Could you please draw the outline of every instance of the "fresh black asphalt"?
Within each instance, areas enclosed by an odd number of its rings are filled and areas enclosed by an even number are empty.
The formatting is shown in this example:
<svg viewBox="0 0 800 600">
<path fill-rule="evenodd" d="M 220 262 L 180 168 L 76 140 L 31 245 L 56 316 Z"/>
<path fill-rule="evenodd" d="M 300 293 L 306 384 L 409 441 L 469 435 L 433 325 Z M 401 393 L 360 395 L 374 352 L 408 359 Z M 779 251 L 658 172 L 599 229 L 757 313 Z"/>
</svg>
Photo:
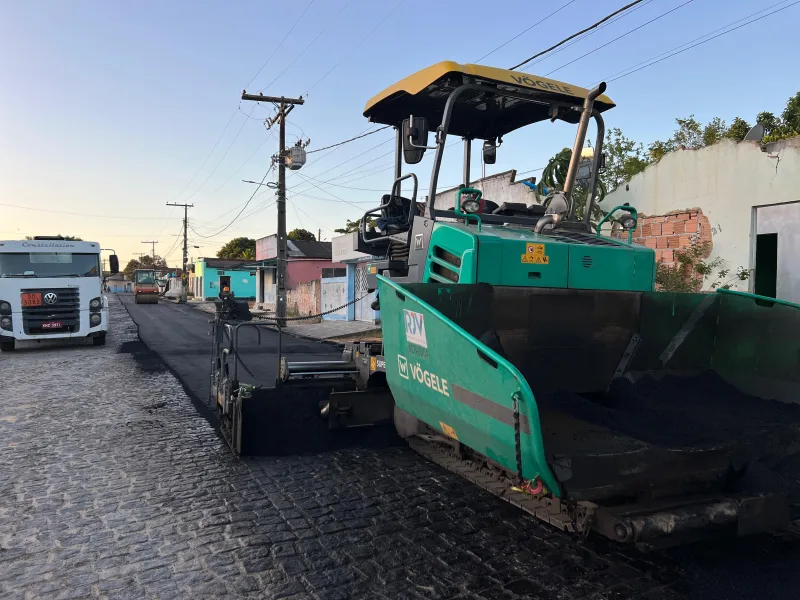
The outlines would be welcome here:
<svg viewBox="0 0 800 600">
<path fill-rule="evenodd" d="M 177 304 L 163 300 L 156 304 L 135 304 L 133 294 L 120 294 L 119 298 L 139 328 L 139 337 L 149 349 L 157 354 L 176 375 L 191 394 L 202 403 L 207 401 L 209 393 L 211 358 L 211 321 L 213 316 L 189 305 Z M 255 376 L 252 383 L 270 386 L 274 384 L 278 362 L 278 333 L 262 327 L 259 345 L 257 333 L 251 328 L 241 328 L 239 358 Z M 306 340 L 284 334 L 281 338 L 281 353 L 294 361 L 335 360 L 341 356 L 341 350 L 330 344 Z M 241 379 L 245 380 L 246 376 L 240 364 Z"/>
</svg>

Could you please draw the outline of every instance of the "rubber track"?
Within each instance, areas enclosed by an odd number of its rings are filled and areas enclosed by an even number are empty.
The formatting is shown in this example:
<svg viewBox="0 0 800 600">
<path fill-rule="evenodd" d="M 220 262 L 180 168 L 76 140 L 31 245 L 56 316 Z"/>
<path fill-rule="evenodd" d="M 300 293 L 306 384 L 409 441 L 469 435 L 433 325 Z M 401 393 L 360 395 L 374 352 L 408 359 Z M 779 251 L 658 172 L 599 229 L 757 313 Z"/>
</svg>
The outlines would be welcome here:
<svg viewBox="0 0 800 600">
<path fill-rule="evenodd" d="M 412 436 L 406 440 L 414 451 L 449 471 L 454 473 L 507 502 L 521 509 L 539 519 L 563 531 L 576 532 L 576 525 L 569 515 L 553 510 L 548 511 L 547 506 L 542 501 L 524 493 L 516 492 L 511 489 L 513 483 L 510 479 L 488 473 L 485 469 L 476 468 L 471 461 L 460 459 L 442 445 L 421 438 Z"/>
</svg>

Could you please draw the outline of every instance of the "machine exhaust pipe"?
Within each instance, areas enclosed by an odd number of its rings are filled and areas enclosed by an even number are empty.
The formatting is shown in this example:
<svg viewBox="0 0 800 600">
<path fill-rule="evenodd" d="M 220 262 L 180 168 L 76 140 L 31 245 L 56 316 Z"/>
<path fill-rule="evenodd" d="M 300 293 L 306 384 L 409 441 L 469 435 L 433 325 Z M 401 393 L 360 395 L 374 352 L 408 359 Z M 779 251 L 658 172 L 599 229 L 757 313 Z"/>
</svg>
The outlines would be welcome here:
<svg viewBox="0 0 800 600">
<path fill-rule="evenodd" d="M 595 99 L 605 92 L 607 86 L 605 82 L 601 82 L 599 85 L 588 93 L 585 99 L 581 115 L 569 165 L 563 192 L 566 196 L 570 204 L 569 215 L 570 220 L 574 219 L 575 208 L 572 195 L 576 179 L 582 151 L 585 142 L 589 121 L 593 114 L 593 106 Z M 593 200 L 590 198 L 587 204 L 587 211 L 591 210 L 589 204 Z M 593 189 L 589 194 L 593 194 Z"/>
</svg>

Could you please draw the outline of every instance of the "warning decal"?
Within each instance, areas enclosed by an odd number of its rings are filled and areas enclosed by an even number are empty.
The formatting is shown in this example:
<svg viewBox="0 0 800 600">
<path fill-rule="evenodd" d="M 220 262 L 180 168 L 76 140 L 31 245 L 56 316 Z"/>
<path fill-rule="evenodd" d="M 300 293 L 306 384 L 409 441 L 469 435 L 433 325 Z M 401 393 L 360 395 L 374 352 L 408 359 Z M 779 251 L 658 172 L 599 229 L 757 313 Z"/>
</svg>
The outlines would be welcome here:
<svg viewBox="0 0 800 600">
<path fill-rule="evenodd" d="M 455 440 L 458 440 L 455 430 L 451 427 L 443 422 L 440 422 L 440 425 L 444 434 L 449 437 Z"/>
<path fill-rule="evenodd" d="M 530 264 L 549 264 L 549 258 L 545 252 L 545 245 L 540 243 L 526 243 L 526 252 L 521 255 L 521 263 Z"/>
</svg>

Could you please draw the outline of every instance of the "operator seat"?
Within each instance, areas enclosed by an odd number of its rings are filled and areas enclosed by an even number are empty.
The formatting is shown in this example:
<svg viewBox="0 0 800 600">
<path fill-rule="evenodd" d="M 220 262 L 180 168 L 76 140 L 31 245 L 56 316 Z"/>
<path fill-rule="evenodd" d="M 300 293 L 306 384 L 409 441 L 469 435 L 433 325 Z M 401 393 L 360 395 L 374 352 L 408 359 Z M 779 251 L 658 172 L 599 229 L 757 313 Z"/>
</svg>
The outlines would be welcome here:
<svg viewBox="0 0 800 600">
<path fill-rule="evenodd" d="M 408 231 L 416 213 L 416 206 L 412 207 L 412 200 L 401 196 L 393 196 L 386 194 L 381 197 L 381 205 L 388 205 L 381 210 L 381 215 L 376 221 L 377 228 L 389 235 Z"/>
</svg>

